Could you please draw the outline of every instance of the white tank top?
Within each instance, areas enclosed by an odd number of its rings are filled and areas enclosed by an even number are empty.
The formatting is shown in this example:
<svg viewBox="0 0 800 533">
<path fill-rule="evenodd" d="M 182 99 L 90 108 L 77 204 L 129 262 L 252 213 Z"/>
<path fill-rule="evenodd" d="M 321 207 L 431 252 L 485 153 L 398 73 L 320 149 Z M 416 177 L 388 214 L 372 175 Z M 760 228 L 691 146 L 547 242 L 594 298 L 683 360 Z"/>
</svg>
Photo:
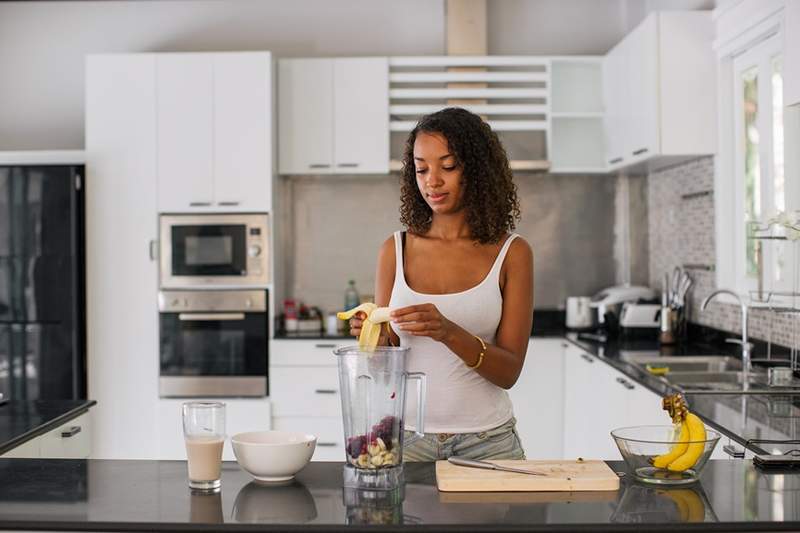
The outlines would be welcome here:
<svg viewBox="0 0 800 533">
<path fill-rule="evenodd" d="M 501 425 L 513 417 L 512 404 L 505 390 L 489 381 L 470 368 L 444 344 L 427 337 L 417 337 L 397 330 L 401 346 L 410 348 L 407 361 L 407 372 L 425 372 L 427 381 L 427 393 L 424 429 L 425 433 L 471 433 L 485 431 Z M 404 272 L 402 233 L 398 231 L 394 233 L 396 262 L 395 278 L 389 305 L 392 309 L 423 303 L 433 303 L 446 318 L 473 334 L 481 337 L 487 344 L 494 343 L 502 312 L 502 295 L 499 282 L 499 277 L 504 258 L 511 243 L 518 234 L 512 234 L 503 245 L 490 271 L 478 285 L 461 292 L 444 294 L 425 294 L 414 291 L 407 284 Z M 417 408 L 416 384 L 410 383 L 407 392 L 407 404 L 405 426 L 414 431 L 417 426 L 416 414 Z M 479 342 L 475 339 L 475 358 L 480 352 Z"/>
</svg>

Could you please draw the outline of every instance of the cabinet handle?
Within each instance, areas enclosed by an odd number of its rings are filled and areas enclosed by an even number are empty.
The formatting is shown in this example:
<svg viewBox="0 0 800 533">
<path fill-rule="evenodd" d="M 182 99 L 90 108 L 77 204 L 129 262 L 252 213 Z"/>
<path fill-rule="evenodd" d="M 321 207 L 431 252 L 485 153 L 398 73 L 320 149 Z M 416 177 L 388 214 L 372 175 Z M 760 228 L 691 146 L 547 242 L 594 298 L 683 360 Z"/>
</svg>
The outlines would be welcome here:
<svg viewBox="0 0 800 533">
<path fill-rule="evenodd" d="M 178 317 L 180 321 L 240 321 L 245 319 L 245 313 L 179 313 Z"/>
<path fill-rule="evenodd" d="M 632 152 L 632 155 L 639 155 L 648 152 L 648 148 L 641 148 Z"/>
<path fill-rule="evenodd" d="M 315 389 L 315 393 L 318 394 L 337 394 L 338 391 L 334 389 Z"/>
<path fill-rule="evenodd" d="M 157 260 L 158 256 L 158 251 L 157 244 L 158 246 L 158 241 L 154 239 L 151 239 L 148 244 L 148 249 L 150 260 L 153 261 Z"/>
<path fill-rule="evenodd" d="M 309 168 L 314 169 L 328 168 L 331 166 L 328 164 L 311 164 L 310 163 Z"/>
<path fill-rule="evenodd" d="M 210 202 L 190 202 L 190 207 L 209 207 L 213 204 Z"/>
<path fill-rule="evenodd" d="M 315 348 L 325 349 L 330 348 L 336 348 L 337 344 L 327 343 L 317 343 L 316 345 L 315 343 Z"/>
<path fill-rule="evenodd" d="M 72 426 L 67 430 L 63 430 L 61 433 L 61 437 L 64 438 L 68 438 L 72 437 L 81 432 L 81 426 Z"/>
<path fill-rule="evenodd" d="M 339 167 L 344 168 L 356 168 L 360 165 L 357 163 L 341 163 L 336 165 Z"/>
<path fill-rule="evenodd" d="M 237 201 L 221 201 L 223 202 L 218 202 L 218 205 L 221 206 L 237 206 L 241 203 Z"/>
<path fill-rule="evenodd" d="M 614 164 L 622 161 L 622 157 L 619 157 L 609 160 L 609 164 Z"/>
<path fill-rule="evenodd" d="M 594 363 L 594 359 L 591 357 L 585 354 L 581 354 L 581 357 L 585 360 L 590 363 Z"/>
<path fill-rule="evenodd" d="M 629 390 L 634 390 L 635 386 L 625 379 L 621 377 L 619 377 L 615 380 Z"/>
<path fill-rule="evenodd" d="M 319 447 L 335 447 L 339 445 L 335 442 L 322 442 L 318 441 L 316 445 Z"/>
</svg>

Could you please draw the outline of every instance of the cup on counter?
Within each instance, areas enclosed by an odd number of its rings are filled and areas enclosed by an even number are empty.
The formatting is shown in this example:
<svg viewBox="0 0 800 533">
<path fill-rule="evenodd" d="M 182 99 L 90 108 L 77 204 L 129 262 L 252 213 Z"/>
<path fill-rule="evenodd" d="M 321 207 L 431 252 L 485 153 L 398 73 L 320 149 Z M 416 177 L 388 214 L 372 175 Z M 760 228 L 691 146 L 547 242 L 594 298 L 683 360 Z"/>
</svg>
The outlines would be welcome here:
<svg viewBox="0 0 800 533">
<path fill-rule="evenodd" d="M 187 461 L 189 484 L 191 489 L 204 491 L 218 491 L 221 486 L 221 469 L 222 455 L 225 438 L 225 406 L 224 402 L 201 401 L 183 402 L 182 409 L 183 430 L 187 454 Z"/>
</svg>

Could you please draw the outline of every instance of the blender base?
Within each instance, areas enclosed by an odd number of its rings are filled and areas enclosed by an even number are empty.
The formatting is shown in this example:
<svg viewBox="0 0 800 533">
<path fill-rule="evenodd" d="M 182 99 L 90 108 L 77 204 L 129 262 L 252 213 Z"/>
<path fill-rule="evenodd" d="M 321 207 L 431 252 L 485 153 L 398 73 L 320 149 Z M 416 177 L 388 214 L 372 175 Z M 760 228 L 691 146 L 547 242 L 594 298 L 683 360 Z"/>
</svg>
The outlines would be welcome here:
<svg viewBox="0 0 800 533">
<path fill-rule="evenodd" d="M 361 489 L 382 490 L 393 490 L 403 485 L 404 481 L 403 468 L 402 464 L 390 468 L 370 469 L 357 468 L 348 464 L 343 467 L 343 473 L 344 487 Z"/>
</svg>

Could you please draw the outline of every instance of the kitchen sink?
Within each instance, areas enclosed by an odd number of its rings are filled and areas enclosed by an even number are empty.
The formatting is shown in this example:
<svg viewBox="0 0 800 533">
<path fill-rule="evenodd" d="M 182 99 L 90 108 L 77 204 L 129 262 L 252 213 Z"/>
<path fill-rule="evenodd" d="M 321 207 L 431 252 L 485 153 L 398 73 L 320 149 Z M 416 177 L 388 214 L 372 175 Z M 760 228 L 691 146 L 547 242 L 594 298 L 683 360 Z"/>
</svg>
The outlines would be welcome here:
<svg viewBox="0 0 800 533">
<path fill-rule="evenodd" d="M 687 393 L 718 393 L 722 392 L 733 393 L 762 394 L 784 394 L 791 393 L 796 394 L 800 393 L 800 380 L 795 378 L 791 386 L 783 387 L 775 387 L 768 384 L 767 375 L 762 371 L 753 371 L 748 374 L 746 382 L 742 371 L 725 371 L 721 372 L 671 372 L 659 378 Z"/>
<path fill-rule="evenodd" d="M 647 356 L 627 355 L 625 359 L 643 370 L 649 372 L 653 369 L 660 368 L 668 368 L 667 376 L 674 373 L 679 372 L 683 373 L 690 372 L 708 372 L 721 373 L 731 371 L 736 371 L 741 369 L 741 361 L 733 357 L 722 355 L 684 356 L 665 356 L 659 357 Z"/>
</svg>

